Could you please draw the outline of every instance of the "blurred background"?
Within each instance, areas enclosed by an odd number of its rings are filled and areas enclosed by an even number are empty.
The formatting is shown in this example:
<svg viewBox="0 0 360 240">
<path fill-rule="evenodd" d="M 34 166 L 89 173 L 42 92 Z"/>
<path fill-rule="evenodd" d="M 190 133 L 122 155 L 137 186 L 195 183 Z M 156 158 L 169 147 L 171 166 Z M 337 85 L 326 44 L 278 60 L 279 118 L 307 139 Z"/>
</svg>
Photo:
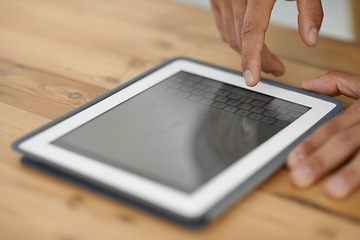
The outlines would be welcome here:
<svg viewBox="0 0 360 240">
<path fill-rule="evenodd" d="M 353 41 L 360 42 L 360 26 L 358 25 L 360 20 L 360 0 L 322 0 L 325 16 L 324 17 L 323 24 L 320 33 L 320 35 L 333 38 L 344 41 L 355 42 Z M 297 29 L 297 11 L 296 2 L 277 1 L 274 8 L 272 16 L 271 23 L 291 28 Z M 169 0 L 172 1 L 181 2 L 187 4 L 210 10 L 210 5 L 209 0 Z"/>
</svg>

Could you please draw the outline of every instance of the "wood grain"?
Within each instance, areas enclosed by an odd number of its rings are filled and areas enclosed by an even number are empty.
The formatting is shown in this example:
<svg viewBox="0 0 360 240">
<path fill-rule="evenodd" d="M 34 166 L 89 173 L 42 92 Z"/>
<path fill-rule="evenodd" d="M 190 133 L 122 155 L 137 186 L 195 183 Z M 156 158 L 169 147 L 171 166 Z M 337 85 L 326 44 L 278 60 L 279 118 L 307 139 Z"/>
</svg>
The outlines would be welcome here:
<svg viewBox="0 0 360 240">
<path fill-rule="evenodd" d="M 165 30 L 171 32 L 184 36 L 195 36 L 204 38 L 209 42 L 222 42 L 216 29 L 215 24 L 211 24 L 213 17 L 206 11 L 193 8 L 173 2 L 164 2 L 160 0 L 151 0 L 154 2 L 161 2 L 162 7 L 153 7 L 145 4 L 145 0 L 137 1 L 130 1 L 125 3 L 121 1 L 104 0 L 107 4 L 102 4 L 95 0 L 76 0 L 77 7 L 83 11 L 91 10 L 103 13 L 116 19 L 123 18 L 138 22 L 148 26 L 151 25 L 160 27 Z M 299 33 L 295 31 L 274 25 L 270 25 L 267 36 L 266 41 L 270 49 L 280 56 L 305 65 L 316 66 L 325 70 L 337 70 L 356 74 L 360 74 L 358 63 L 360 60 L 360 46 L 354 43 L 344 42 L 333 39 L 322 37 L 319 38 L 319 42 L 317 48 L 312 48 L 306 47 L 299 37 Z M 358 1 L 354 0 L 353 7 L 354 12 L 358 11 Z M 137 8 L 136 13 L 128 14 L 127 8 Z M 183 9 L 189 14 L 179 14 L 179 9 Z M 354 18 L 358 18 L 358 14 L 353 14 Z M 355 20 L 355 26 L 358 21 Z M 65 0 L 73 2 L 72 0 Z"/>
<path fill-rule="evenodd" d="M 164 60 L 176 56 L 187 56 L 239 70 L 241 65 L 240 57 L 221 41 L 209 12 L 162 0 L 61 0 L 0 0 L 0 7 L 0 231 L 0 239 L 240 239 L 356 239 L 360 232 L 360 222 L 359 193 L 343 201 L 334 201 L 323 196 L 322 183 L 301 192 L 290 185 L 286 168 L 281 170 L 255 191 L 238 203 L 207 228 L 197 231 L 189 230 L 132 207 L 111 200 L 70 184 L 22 166 L 19 162 L 21 155 L 11 150 L 10 145 L 15 139 L 132 78 Z M 286 74 L 279 78 L 266 74 L 262 76 L 299 87 L 302 82 L 335 69 L 356 74 L 360 73 L 355 61 L 359 62 L 360 51 L 357 45 L 343 43 L 321 37 L 318 48 L 310 49 L 303 46 L 295 31 L 272 25 L 267 34 L 267 43 L 286 65 Z M 347 98 L 340 97 L 348 107 L 353 101 Z"/>
</svg>

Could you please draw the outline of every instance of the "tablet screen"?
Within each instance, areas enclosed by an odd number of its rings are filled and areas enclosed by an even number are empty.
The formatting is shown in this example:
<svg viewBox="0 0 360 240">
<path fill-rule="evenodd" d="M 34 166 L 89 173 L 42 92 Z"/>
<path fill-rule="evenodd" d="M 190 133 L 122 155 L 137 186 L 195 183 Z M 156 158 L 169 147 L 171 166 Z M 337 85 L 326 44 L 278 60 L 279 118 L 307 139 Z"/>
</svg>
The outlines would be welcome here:
<svg viewBox="0 0 360 240">
<path fill-rule="evenodd" d="M 308 107 L 227 84 L 183 71 L 181 71 L 113 108 L 52 142 L 56 146 L 87 156 L 117 168 L 120 168 L 187 193 L 191 193 L 207 181 L 241 158 L 309 110 Z"/>
</svg>

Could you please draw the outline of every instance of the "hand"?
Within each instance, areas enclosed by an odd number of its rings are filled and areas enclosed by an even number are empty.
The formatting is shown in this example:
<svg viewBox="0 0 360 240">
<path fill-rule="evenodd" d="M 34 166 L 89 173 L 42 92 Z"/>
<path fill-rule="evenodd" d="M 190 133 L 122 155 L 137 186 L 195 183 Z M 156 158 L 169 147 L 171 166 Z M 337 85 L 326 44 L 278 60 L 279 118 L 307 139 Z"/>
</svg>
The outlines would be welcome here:
<svg viewBox="0 0 360 240">
<path fill-rule="evenodd" d="M 313 134 L 291 152 L 287 161 L 287 164 L 290 170 L 290 176 L 293 183 L 299 187 L 308 187 L 341 165 L 341 169 L 336 171 L 325 184 L 324 188 L 326 193 L 330 196 L 336 198 L 343 198 L 349 195 L 360 187 L 360 100 L 358 100 L 342 114 L 327 123 L 314 132 Z M 331 72 L 316 79 L 304 83 L 303 88 L 332 96 L 343 94 L 356 99 L 360 99 L 360 76 L 357 76 L 335 72 Z"/>
<path fill-rule="evenodd" d="M 223 40 L 227 43 L 242 56 L 242 67 L 244 74 L 245 81 L 248 86 L 254 86 L 259 82 L 261 70 L 265 72 L 269 72 L 277 76 L 282 75 L 285 69 L 283 65 L 276 56 L 271 53 L 264 43 L 265 39 L 265 33 L 268 27 L 272 10 L 276 0 L 211 0 L 211 5 L 217 26 L 221 34 Z M 321 0 L 297 0 L 297 5 L 299 12 L 298 18 L 299 30 L 301 37 L 307 46 L 313 47 L 317 44 L 318 33 L 322 23 L 323 15 Z"/>
</svg>

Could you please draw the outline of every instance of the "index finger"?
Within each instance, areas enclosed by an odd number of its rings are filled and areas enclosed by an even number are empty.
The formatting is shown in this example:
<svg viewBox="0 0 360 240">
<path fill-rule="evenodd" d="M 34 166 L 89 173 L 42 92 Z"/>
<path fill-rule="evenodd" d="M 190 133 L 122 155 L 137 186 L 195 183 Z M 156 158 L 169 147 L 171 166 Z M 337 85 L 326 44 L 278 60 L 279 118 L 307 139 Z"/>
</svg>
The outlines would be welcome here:
<svg viewBox="0 0 360 240">
<path fill-rule="evenodd" d="M 260 79 L 261 65 L 261 55 L 264 49 L 265 33 L 268 27 L 272 10 L 276 0 L 249 0 L 247 4 L 247 8 L 245 13 L 242 31 L 242 68 L 244 73 L 244 77 L 248 86 L 254 86 L 258 83 Z"/>
</svg>

